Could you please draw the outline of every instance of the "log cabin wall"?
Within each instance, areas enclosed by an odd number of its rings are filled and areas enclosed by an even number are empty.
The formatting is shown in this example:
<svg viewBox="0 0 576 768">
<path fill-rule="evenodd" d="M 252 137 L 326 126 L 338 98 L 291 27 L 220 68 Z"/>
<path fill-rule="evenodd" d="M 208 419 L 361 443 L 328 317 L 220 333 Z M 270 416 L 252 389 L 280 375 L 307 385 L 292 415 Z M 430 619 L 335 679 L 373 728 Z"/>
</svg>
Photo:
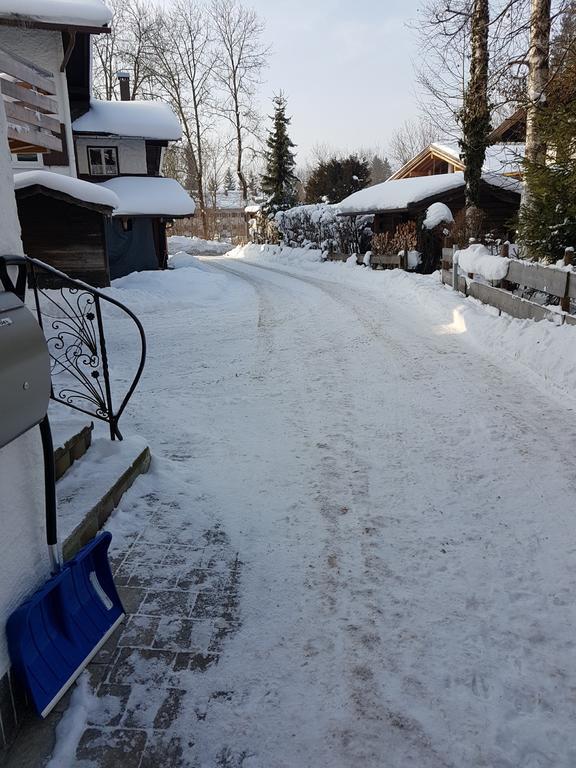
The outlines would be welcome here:
<svg viewBox="0 0 576 768">
<path fill-rule="evenodd" d="M 104 215 L 97 211 L 92 210 L 41 194 L 35 194 L 25 197 L 17 196 L 18 215 L 20 220 L 24 250 L 27 255 L 39 259 L 64 272 L 73 278 L 80 279 L 96 287 L 101 287 L 110 285 L 107 253 L 104 234 Z"/>
</svg>

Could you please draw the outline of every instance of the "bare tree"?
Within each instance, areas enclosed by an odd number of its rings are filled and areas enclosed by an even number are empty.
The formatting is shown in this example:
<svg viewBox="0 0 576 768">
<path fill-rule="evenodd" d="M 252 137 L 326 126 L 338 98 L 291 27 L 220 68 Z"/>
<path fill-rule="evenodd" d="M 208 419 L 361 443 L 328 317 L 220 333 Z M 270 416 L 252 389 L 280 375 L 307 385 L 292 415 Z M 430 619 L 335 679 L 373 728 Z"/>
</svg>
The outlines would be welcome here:
<svg viewBox="0 0 576 768">
<path fill-rule="evenodd" d="M 212 0 L 211 13 L 216 39 L 216 66 L 214 70 L 218 81 L 221 98 L 217 106 L 218 112 L 230 125 L 233 132 L 236 155 L 236 173 L 238 177 L 242 197 L 245 201 L 248 196 L 248 187 L 244 169 L 244 155 L 247 150 L 249 138 L 257 136 L 258 126 L 258 118 L 255 107 L 255 90 L 260 80 L 261 71 L 265 65 L 268 51 L 261 41 L 264 26 L 254 11 L 244 8 L 238 0 Z"/>
<path fill-rule="evenodd" d="M 203 151 L 205 135 L 211 126 L 213 80 L 215 59 L 210 28 L 205 10 L 192 1 L 180 0 L 167 11 L 158 13 L 152 47 L 156 81 L 179 118 L 183 133 L 184 152 L 188 168 L 188 176 L 195 178 L 194 188 L 200 210 L 205 237 L 208 232 L 206 212 Z"/>
<path fill-rule="evenodd" d="M 442 137 L 440 131 L 432 121 L 425 117 L 404 121 L 400 127 L 394 131 L 390 140 L 389 149 L 389 153 L 393 162 L 397 167 L 401 167 L 417 154 L 427 147 L 431 143 Z"/>
<path fill-rule="evenodd" d="M 472 23 L 475 6 L 474 0 L 430 0 L 424 6 L 419 19 L 415 24 L 421 49 L 426 51 L 426 56 L 421 57 L 417 70 L 417 80 L 421 91 L 423 112 L 442 134 L 457 139 L 460 135 L 458 116 L 462 110 L 470 76 L 472 33 Z M 509 102 L 518 96 L 518 83 L 510 66 L 511 62 L 524 56 L 527 46 L 528 25 L 527 0 L 492 0 L 490 6 L 493 10 L 487 29 L 488 58 L 487 93 L 492 117 L 499 119 L 510 111 Z"/>
<path fill-rule="evenodd" d="M 218 192 L 223 188 L 226 170 L 229 169 L 228 144 L 221 136 L 216 135 L 206 140 L 203 149 L 203 154 L 205 161 L 205 173 L 207 197 L 212 208 L 216 208 L 218 204 Z"/>
<path fill-rule="evenodd" d="M 154 8 L 145 0 L 110 0 L 113 16 L 110 35 L 96 35 L 93 41 L 94 63 L 94 90 L 96 97 L 108 100 L 119 99 L 118 81 L 116 75 L 119 70 L 128 70 L 131 76 L 130 98 L 149 98 L 151 81 L 153 73 L 150 55 L 151 51 L 151 41 L 156 27 Z"/>
</svg>

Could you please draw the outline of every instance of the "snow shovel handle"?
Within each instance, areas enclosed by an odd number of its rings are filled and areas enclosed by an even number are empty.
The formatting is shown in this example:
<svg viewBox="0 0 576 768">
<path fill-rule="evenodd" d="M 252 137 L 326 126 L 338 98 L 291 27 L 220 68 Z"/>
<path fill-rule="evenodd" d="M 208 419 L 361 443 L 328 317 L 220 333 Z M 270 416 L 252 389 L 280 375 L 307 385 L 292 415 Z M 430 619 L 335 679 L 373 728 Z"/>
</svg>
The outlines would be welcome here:
<svg viewBox="0 0 576 768">
<path fill-rule="evenodd" d="M 47 414 L 40 423 L 44 463 L 45 504 L 46 524 L 46 535 L 50 558 L 52 574 L 60 572 L 61 564 L 58 546 L 57 523 L 56 480 L 55 473 L 53 439 Z"/>
</svg>

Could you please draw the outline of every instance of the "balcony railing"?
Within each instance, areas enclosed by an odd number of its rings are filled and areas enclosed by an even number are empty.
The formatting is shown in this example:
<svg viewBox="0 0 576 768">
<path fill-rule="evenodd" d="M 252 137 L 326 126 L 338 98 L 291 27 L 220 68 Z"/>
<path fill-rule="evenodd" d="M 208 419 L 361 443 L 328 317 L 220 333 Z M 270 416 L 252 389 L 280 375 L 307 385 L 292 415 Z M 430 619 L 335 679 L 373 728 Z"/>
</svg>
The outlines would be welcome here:
<svg viewBox="0 0 576 768">
<path fill-rule="evenodd" d="M 59 110 L 56 95 L 56 85 L 53 73 L 43 69 L 15 54 L 0 47 L 0 93 L 3 99 L 8 124 L 7 135 L 11 152 L 20 154 L 58 152 L 62 152 L 61 125 L 58 116 Z"/>
</svg>

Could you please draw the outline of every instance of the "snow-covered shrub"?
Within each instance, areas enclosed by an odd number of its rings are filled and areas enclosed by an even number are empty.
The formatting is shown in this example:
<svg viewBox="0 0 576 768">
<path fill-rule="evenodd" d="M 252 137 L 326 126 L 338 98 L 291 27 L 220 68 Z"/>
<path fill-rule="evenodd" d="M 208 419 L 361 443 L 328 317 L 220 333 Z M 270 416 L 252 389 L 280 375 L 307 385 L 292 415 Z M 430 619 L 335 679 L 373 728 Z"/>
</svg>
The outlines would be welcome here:
<svg viewBox="0 0 576 768">
<path fill-rule="evenodd" d="M 291 247 L 306 247 L 317 248 L 325 252 L 351 253 L 364 250 L 370 235 L 371 216 L 348 217 L 339 215 L 339 206 L 325 203 L 298 206 L 276 214 L 274 220 L 282 239 L 283 243 Z"/>
</svg>

